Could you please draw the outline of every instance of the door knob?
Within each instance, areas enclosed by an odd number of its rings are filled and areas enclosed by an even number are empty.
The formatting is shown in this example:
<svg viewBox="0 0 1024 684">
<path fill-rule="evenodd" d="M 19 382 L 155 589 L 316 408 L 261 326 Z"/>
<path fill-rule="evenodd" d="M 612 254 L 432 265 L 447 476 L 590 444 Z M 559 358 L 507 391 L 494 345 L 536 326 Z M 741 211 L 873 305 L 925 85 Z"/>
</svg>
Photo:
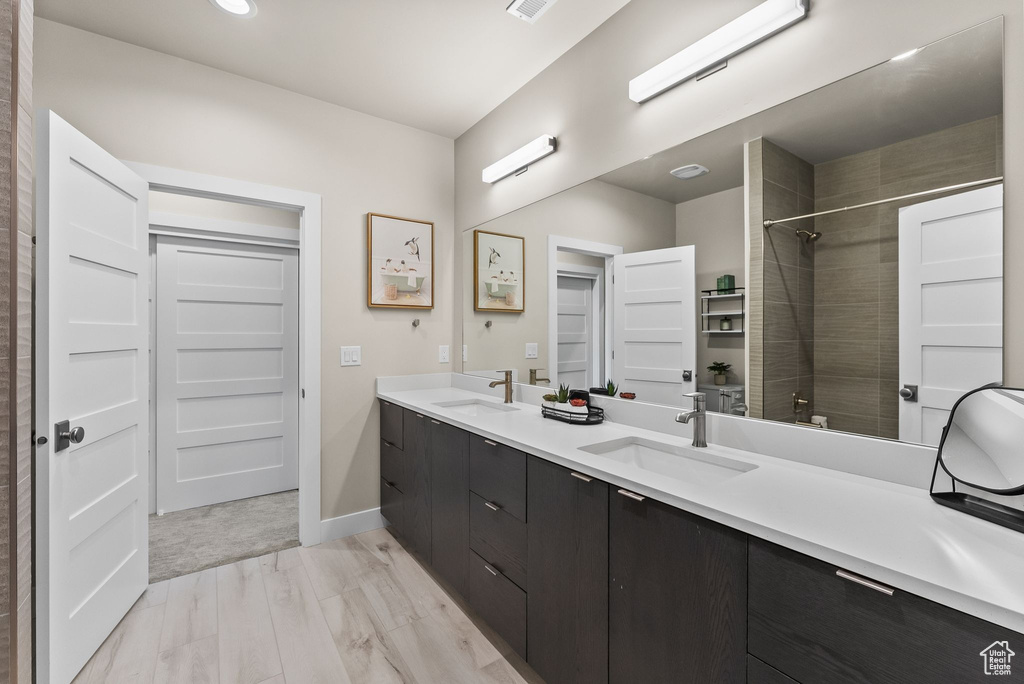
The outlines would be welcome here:
<svg viewBox="0 0 1024 684">
<path fill-rule="evenodd" d="M 70 429 L 68 432 L 62 432 L 60 437 L 68 439 L 72 444 L 80 444 L 85 438 L 85 429 L 79 426 Z"/>
<path fill-rule="evenodd" d="M 898 391 L 900 396 L 904 401 L 911 402 L 918 402 L 918 386 L 906 384 Z"/>
<path fill-rule="evenodd" d="M 72 444 L 80 444 L 84 439 L 86 434 L 84 428 L 79 426 L 71 429 L 69 421 L 65 420 L 55 424 L 55 442 L 54 451 L 58 452 L 68 448 Z"/>
</svg>

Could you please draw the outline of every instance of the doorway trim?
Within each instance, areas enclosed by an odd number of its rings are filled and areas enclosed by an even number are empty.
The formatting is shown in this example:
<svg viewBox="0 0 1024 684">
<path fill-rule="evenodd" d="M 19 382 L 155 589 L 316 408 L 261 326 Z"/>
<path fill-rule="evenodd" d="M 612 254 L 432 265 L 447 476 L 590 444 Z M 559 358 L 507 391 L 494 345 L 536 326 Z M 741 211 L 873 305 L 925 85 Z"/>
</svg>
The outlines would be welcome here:
<svg viewBox="0 0 1024 684">
<path fill-rule="evenodd" d="M 150 190 L 294 211 L 299 214 L 299 376 L 300 389 L 299 410 L 299 536 L 302 546 L 318 545 L 321 540 L 321 287 L 321 242 L 322 200 L 319 194 L 281 188 L 233 179 L 126 161 L 126 165 L 148 182 Z"/>
<path fill-rule="evenodd" d="M 553 385 L 558 383 L 557 368 L 557 294 L 558 260 L 557 255 L 559 251 L 570 252 L 603 258 L 605 263 L 604 272 L 604 290 L 603 305 L 606 312 L 613 310 L 613 258 L 624 253 L 622 246 L 579 239 L 556 235 L 548 235 L 547 255 L 548 326 L 548 362 L 551 379 Z M 610 351 L 613 347 L 612 326 L 605 324 L 604 357 L 603 362 L 606 378 L 610 373 Z"/>
</svg>

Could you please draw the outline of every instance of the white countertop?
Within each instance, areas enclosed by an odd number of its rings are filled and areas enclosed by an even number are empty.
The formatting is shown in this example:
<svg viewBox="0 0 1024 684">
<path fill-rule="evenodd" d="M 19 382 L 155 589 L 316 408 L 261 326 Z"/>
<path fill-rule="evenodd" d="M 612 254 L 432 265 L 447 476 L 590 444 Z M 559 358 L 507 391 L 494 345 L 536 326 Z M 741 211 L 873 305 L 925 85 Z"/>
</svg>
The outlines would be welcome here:
<svg viewBox="0 0 1024 684">
<path fill-rule="evenodd" d="M 580 447 L 634 435 L 667 444 L 689 446 L 689 439 L 609 422 L 594 426 L 570 425 L 542 418 L 538 406 L 516 402 L 517 411 L 471 417 L 434 404 L 458 400 L 488 400 L 500 403 L 500 399 L 461 389 L 449 388 L 378 392 L 378 397 L 450 424 L 758 537 L 787 547 L 883 583 L 1024 633 L 1024 535 L 933 503 L 926 490 L 711 444 L 708 452 L 757 465 L 755 469 L 711 486 L 698 486 L 645 471 L 634 465 L 581 451 Z"/>
</svg>

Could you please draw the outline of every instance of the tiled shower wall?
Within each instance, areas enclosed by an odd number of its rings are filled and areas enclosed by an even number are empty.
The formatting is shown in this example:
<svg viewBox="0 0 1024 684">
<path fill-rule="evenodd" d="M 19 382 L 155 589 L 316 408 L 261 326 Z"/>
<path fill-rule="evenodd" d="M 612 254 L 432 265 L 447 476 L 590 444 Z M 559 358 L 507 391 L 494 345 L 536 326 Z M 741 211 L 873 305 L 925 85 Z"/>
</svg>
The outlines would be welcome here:
<svg viewBox="0 0 1024 684">
<path fill-rule="evenodd" d="M 0 466 L 0 682 L 31 683 L 33 675 L 32 654 L 32 481 L 31 477 L 32 303 L 33 248 L 32 243 L 32 122 L 31 87 L 33 0 L 0 0 L 0 159 L 0 215 L 3 225 L 0 231 L 0 316 L 4 324 L 0 337 L 0 360 L 6 392 L 0 393 L 0 430 L 4 441 Z"/>
<path fill-rule="evenodd" d="M 815 219 L 807 219 L 764 230 L 759 223 L 756 228 L 760 238 L 762 280 L 759 291 L 752 291 L 752 304 L 756 297 L 763 308 L 764 327 L 761 332 L 762 414 L 756 417 L 782 421 L 809 420 L 809 409 L 794 410 L 793 393 L 813 403 L 815 245 L 796 235 L 795 230 L 815 231 Z M 764 138 L 760 142 L 761 157 L 760 186 L 762 219 L 778 219 L 814 212 L 814 166 Z M 756 333 L 751 330 L 751 342 Z"/>
<path fill-rule="evenodd" d="M 831 429 L 898 439 L 899 385 L 898 295 L 898 210 L 914 200 L 816 218 L 816 226 L 824 235 L 815 245 L 814 267 L 814 412 L 828 416 Z M 1001 117 L 991 117 L 814 166 L 815 212 L 1002 175 L 1002 132 Z"/>
</svg>

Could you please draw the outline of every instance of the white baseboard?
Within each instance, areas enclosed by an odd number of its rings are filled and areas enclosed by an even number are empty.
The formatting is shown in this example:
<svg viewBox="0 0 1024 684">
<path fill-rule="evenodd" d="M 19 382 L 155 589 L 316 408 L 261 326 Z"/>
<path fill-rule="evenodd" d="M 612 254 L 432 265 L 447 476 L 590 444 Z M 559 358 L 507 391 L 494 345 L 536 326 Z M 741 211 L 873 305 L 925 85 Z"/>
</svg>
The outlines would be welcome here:
<svg viewBox="0 0 1024 684">
<path fill-rule="evenodd" d="M 321 521 L 321 543 L 384 527 L 385 524 L 380 512 L 380 507 L 374 508 Z"/>
</svg>

